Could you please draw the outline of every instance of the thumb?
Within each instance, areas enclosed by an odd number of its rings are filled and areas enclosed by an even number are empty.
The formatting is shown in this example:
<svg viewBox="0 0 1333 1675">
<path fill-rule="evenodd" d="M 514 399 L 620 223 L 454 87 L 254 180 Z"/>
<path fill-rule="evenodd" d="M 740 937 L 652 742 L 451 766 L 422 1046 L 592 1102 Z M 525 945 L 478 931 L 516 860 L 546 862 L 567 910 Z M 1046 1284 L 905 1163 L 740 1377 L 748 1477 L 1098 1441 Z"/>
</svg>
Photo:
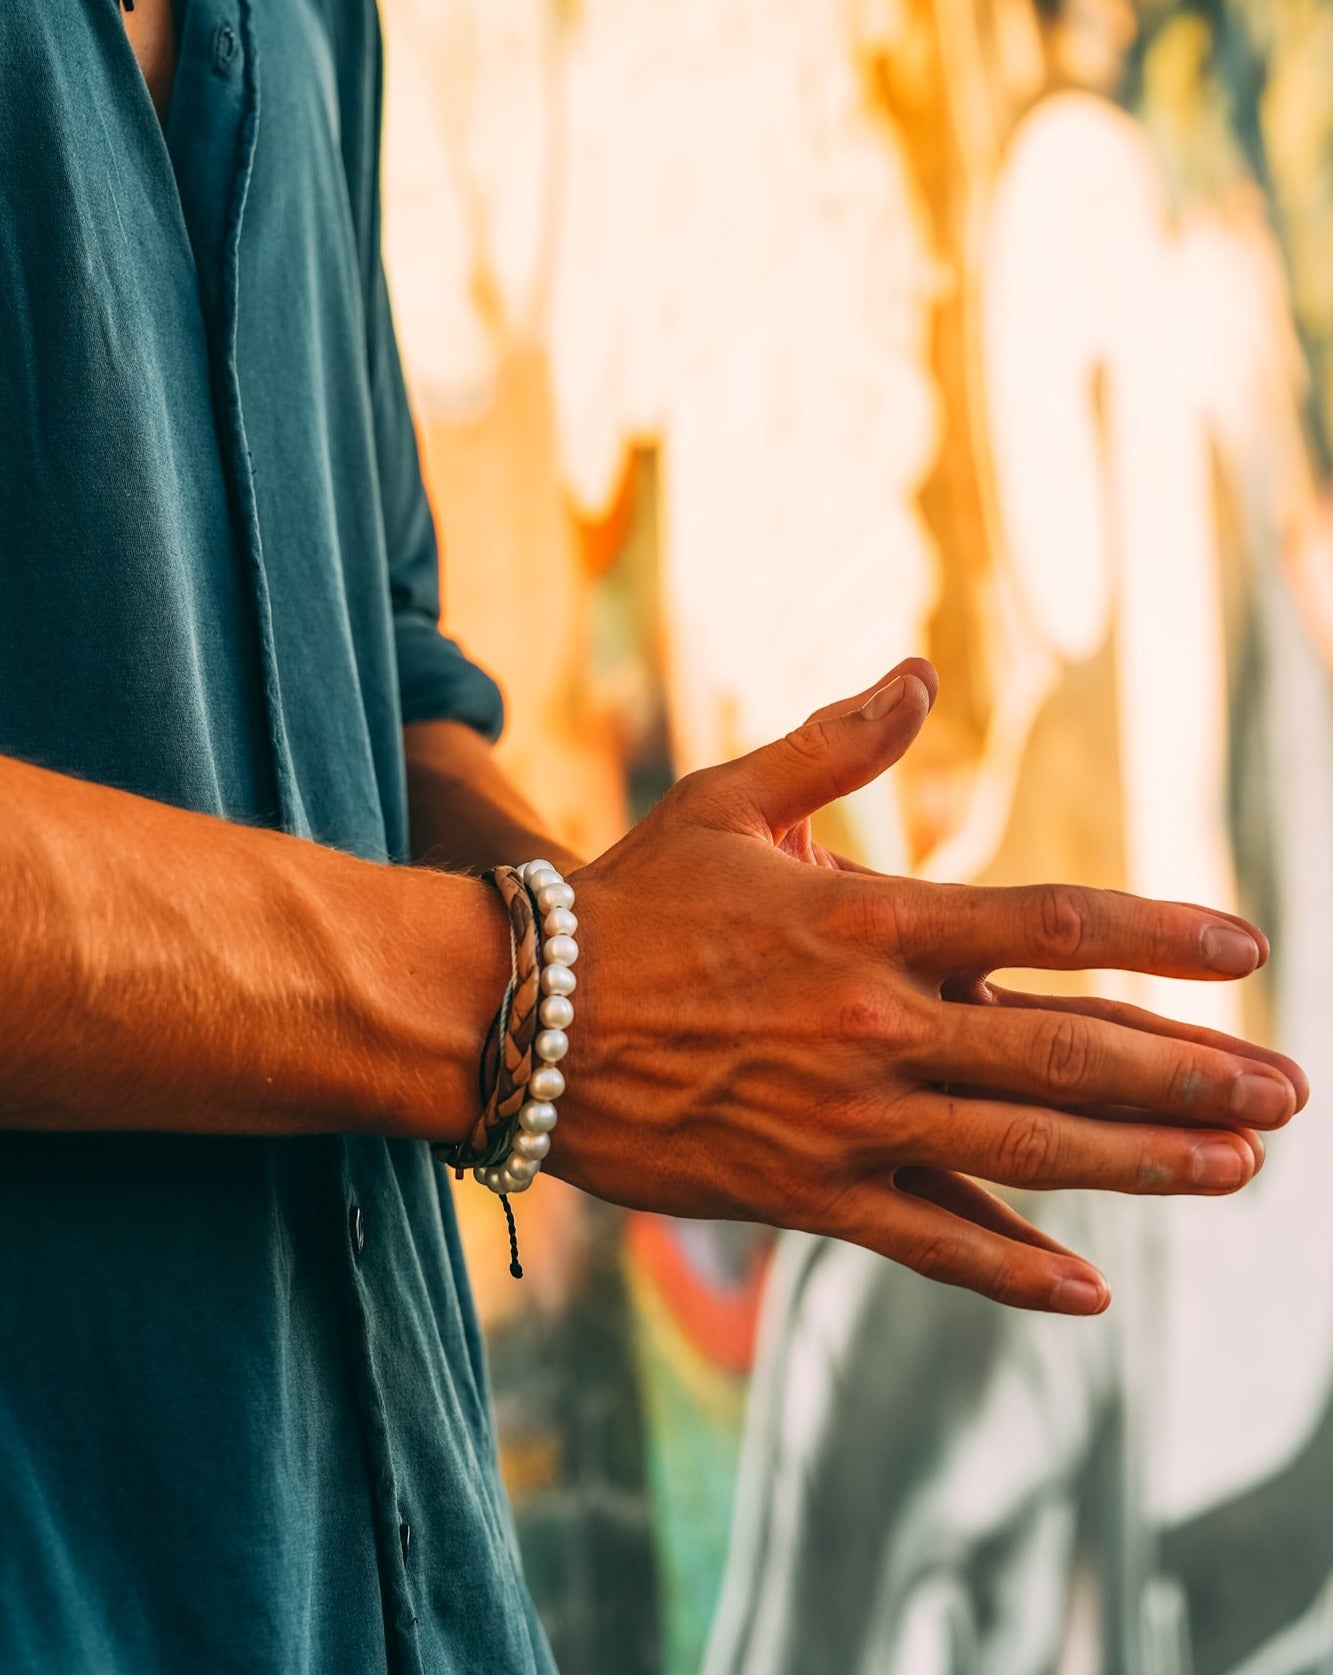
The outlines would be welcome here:
<svg viewBox="0 0 1333 1675">
<path fill-rule="evenodd" d="M 820 709 L 800 729 L 715 771 L 730 802 L 738 798 L 742 808 L 762 824 L 775 843 L 780 843 L 788 830 L 829 803 L 871 782 L 903 756 L 915 739 L 935 700 L 939 680 L 931 664 L 915 657 L 895 667 L 878 686 L 854 699 Z"/>
</svg>

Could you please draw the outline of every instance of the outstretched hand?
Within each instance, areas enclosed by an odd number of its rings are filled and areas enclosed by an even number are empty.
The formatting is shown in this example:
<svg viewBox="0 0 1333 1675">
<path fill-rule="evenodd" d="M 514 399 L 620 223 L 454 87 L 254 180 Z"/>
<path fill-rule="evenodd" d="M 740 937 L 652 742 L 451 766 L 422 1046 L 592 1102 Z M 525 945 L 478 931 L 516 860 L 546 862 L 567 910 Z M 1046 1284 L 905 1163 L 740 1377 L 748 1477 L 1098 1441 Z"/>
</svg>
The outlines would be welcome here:
<svg viewBox="0 0 1333 1675">
<path fill-rule="evenodd" d="M 744 758 L 684 778 L 623 841 L 575 875 L 584 952 L 560 1136 L 547 1168 L 606 1200 L 678 1215 L 753 1220 L 852 1240 L 923 1272 L 1015 1305 L 1084 1314 L 1104 1309 L 1110 1292 L 1097 1270 L 1044 1235 L 972 1177 L 1018 1188 L 1083 1187 L 1138 1193 L 1226 1194 L 1248 1183 L 1263 1159 L 1258 1132 L 1282 1126 L 1308 1096 L 1302 1071 L 1282 1055 L 1107 1001 L 1009 993 L 986 981 L 997 968 L 1126 969 L 1180 978 L 1224 980 L 1247 976 L 1268 957 L 1263 933 L 1224 912 L 1057 884 L 994 890 L 883 877 L 838 860 L 812 841 L 809 815 L 871 781 L 905 754 L 929 712 L 937 685 L 931 665 L 911 659 L 876 691 L 820 712 L 798 731 Z"/>
</svg>

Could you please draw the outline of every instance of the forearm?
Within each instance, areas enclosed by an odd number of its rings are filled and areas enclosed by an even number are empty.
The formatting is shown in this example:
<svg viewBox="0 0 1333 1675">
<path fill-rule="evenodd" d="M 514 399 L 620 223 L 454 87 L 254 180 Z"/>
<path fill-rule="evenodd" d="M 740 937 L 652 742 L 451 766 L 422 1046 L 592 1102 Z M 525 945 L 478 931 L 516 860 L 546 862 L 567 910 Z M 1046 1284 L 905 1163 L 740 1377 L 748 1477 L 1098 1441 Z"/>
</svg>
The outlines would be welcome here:
<svg viewBox="0 0 1333 1675">
<path fill-rule="evenodd" d="M 474 879 L 368 863 L 282 834 L 242 827 L 0 758 L 0 1125 L 13 1128 L 150 1129 L 269 1134 L 356 1130 L 447 1139 L 465 1135 L 475 1117 L 477 1057 L 509 968 L 504 917 L 491 891 Z"/>
<path fill-rule="evenodd" d="M 426 865 L 478 871 L 542 856 L 565 872 L 581 865 L 581 859 L 551 837 L 540 818 L 499 768 L 486 741 L 469 728 L 451 721 L 413 723 L 404 729 L 413 859 Z"/>
</svg>

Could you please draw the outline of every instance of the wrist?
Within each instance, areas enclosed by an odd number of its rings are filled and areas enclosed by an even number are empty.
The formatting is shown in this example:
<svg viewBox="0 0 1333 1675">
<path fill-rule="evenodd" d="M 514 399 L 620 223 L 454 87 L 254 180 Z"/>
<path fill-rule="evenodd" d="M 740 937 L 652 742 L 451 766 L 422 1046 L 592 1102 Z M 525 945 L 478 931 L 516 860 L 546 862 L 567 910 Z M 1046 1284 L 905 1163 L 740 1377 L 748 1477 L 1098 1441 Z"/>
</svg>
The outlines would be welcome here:
<svg viewBox="0 0 1333 1675">
<path fill-rule="evenodd" d="M 508 865 L 521 866 L 534 857 L 547 858 L 556 871 L 566 878 L 572 873 L 586 865 L 585 859 L 575 854 L 549 835 L 529 831 L 522 833 L 519 840 L 513 847 L 514 854 L 506 860 Z"/>
<path fill-rule="evenodd" d="M 404 868 L 401 876 L 411 881 L 407 931 L 395 953 L 400 974 L 393 1020 L 389 1096 L 384 1121 L 372 1125 L 394 1137 L 438 1142 L 464 1139 L 476 1121 L 478 1105 L 478 1068 L 490 1025 L 510 974 L 508 918 L 494 891 L 475 877 Z M 393 949 L 392 937 L 386 929 L 385 950 Z"/>
<path fill-rule="evenodd" d="M 505 903 L 510 927 L 511 977 L 496 1023 L 495 1059 L 487 1058 L 483 1108 L 467 1145 L 436 1147 L 437 1154 L 453 1168 L 471 1168 L 476 1179 L 502 1197 L 528 1189 L 549 1152 L 566 1079 L 560 1066 L 568 1051 L 577 981 L 573 968 L 579 956 L 574 890 L 546 858 L 535 858 L 518 867 L 501 867 L 486 876 Z M 517 1278 L 522 1274 L 515 1247 L 511 1267 Z"/>
</svg>

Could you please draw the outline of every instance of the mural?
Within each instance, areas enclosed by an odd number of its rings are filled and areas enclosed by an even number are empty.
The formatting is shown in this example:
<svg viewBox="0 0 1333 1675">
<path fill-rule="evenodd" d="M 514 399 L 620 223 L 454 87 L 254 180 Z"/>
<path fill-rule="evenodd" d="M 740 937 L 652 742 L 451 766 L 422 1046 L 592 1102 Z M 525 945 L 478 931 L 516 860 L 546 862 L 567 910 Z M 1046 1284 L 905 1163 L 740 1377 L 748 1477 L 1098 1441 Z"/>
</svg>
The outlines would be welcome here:
<svg viewBox="0 0 1333 1675">
<path fill-rule="evenodd" d="M 759 744 L 914 650 L 934 657 L 944 682 L 936 714 L 903 768 L 831 811 L 826 837 L 879 869 L 992 883 L 1051 876 L 1236 906 L 1273 930 L 1275 960 L 1245 995 L 1113 975 L 1122 997 L 1270 1039 L 1308 1065 L 1318 1104 L 1333 1067 L 1333 12 L 1327 0 L 398 0 L 387 0 L 386 250 L 447 563 L 448 622 L 504 677 L 512 708 L 505 760 L 574 847 L 601 849 L 679 773 Z M 503 1224 L 459 1194 L 491 1356 L 504 1463 L 534 1591 L 566 1675 L 1309 1675 L 1333 1668 L 1333 1227 L 1322 1203 L 1333 1140 L 1318 1111 L 1275 1141 L 1257 1185 L 1226 1205 L 1049 1198 L 1024 1210 L 1108 1267 L 1117 1304 L 1095 1324 L 1009 1314 L 829 1241 L 612 1212 L 550 1182 L 524 1202 L 522 1299 L 505 1272 Z"/>
</svg>

